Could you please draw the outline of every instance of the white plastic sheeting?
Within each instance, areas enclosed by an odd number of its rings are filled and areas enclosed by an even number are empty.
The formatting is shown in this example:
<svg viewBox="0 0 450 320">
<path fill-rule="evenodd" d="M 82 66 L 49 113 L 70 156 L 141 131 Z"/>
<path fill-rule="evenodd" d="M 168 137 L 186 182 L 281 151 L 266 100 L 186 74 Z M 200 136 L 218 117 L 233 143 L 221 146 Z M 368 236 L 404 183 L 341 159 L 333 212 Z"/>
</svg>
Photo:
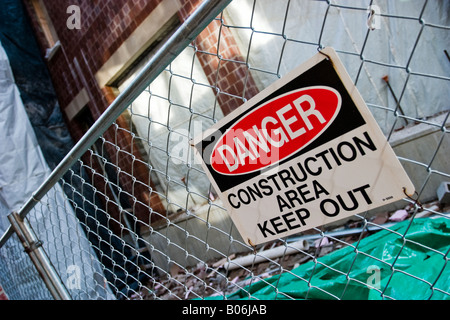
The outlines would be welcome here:
<svg viewBox="0 0 450 320">
<path fill-rule="evenodd" d="M 13 211 L 18 211 L 50 173 L 25 110 L 12 74 L 7 55 L 0 43 L 0 208 L 0 235 L 4 233 L 10 224 L 6 216 Z M 61 277 L 73 299 L 84 299 L 88 298 L 109 299 L 114 298 L 106 283 L 101 266 L 89 244 L 70 204 L 65 197 L 61 187 L 58 183 L 35 208 L 27 217 L 47 253 L 56 270 Z M 11 299 L 52 299 L 19 242 L 14 235 L 0 250 L 0 282 Z M 59 229 L 49 228 L 54 223 L 58 223 Z"/>
</svg>

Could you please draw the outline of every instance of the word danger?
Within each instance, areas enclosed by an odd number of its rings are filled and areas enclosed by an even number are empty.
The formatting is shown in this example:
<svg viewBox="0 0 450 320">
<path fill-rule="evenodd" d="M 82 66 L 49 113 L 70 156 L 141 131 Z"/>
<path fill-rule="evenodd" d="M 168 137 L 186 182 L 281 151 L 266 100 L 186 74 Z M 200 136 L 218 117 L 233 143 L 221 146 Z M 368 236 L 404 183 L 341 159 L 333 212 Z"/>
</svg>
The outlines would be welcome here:
<svg viewBox="0 0 450 320">
<path fill-rule="evenodd" d="M 315 86 L 292 91 L 268 101 L 246 115 L 225 132 L 213 148 L 210 161 L 212 168 L 219 173 L 227 175 L 243 174 L 253 172 L 278 162 L 309 144 L 324 132 L 336 117 L 339 112 L 342 99 L 338 91 L 330 87 L 320 86 Z"/>
</svg>

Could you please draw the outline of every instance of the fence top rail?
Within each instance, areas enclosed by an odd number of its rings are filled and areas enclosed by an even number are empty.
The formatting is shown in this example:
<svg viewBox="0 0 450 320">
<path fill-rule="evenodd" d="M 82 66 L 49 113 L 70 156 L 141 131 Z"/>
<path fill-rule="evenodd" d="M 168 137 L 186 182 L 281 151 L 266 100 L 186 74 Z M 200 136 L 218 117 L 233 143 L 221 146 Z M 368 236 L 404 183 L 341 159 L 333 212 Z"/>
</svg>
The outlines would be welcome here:
<svg viewBox="0 0 450 320">
<path fill-rule="evenodd" d="M 23 220 L 31 210 L 77 161 L 88 149 L 108 128 L 132 102 L 155 79 L 198 35 L 210 22 L 220 14 L 232 0 L 204 0 L 202 3 L 183 23 L 157 51 L 124 91 L 116 98 L 94 124 L 78 142 L 27 201 L 18 213 Z M 0 239 L 0 249 L 12 235 L 13 231 L 10 226 Z"/>
</svg>

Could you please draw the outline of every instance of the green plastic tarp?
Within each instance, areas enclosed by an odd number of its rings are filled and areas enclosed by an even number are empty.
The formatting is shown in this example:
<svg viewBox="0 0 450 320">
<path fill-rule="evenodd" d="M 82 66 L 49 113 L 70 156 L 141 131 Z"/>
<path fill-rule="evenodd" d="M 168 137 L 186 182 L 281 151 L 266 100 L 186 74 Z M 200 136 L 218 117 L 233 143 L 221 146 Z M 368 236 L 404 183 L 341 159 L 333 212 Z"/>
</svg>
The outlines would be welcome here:
<svg viewBox="0 0 450 320">
<path fill-rule="evenodd" d="M 450 245 L 450 220 L 444 217 L 435 219 L 425 218 L 404 221 L 387 230 L 380 231 L 349 246 L 340 249 L 320 258 L 312 260 L 290 271 L 286 271 L 278 275 L 255 282 L 227 296 L 226 299 L 252 299 L 269 300 L 292 299 L 352 299 L 363 300 L 394 299 L 414 300 L 433 299 L 437 300 L 450 299 L 450 267 L 448 261 Z"/>
</svg>

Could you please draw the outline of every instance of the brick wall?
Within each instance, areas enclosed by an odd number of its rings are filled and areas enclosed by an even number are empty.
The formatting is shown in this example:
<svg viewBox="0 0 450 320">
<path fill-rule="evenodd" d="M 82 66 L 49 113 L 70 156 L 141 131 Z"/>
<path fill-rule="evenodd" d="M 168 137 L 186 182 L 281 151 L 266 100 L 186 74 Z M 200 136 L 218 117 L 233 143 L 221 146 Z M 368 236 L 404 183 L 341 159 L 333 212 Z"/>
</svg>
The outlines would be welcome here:
<svg viewBox="0 0 450 320">
<path fill-rule="evenodd" d="M 71 0 L 43 0 L 50 19 L 57 33 L 61 47 L 47 63 L 61 108 L 64 109 L 75 97 L 84 86 L 87 90 L 90 100 L 88 107 L 94 119 L 97 119 L 116 97 L 109 88 L 100 88 L 94 76 L 98 70 L 162 0 L 95 0 L 91 1 Z M 119 144 L 119 151 L 108 144 L 104 145 L 110 158 L 120 170 L 118 174 L 122 190 L 127 194 L 134 213 L 138 219 L 147 223 L 159 216 L 151 214 L 147 207 L 141 204 L 151 205 L 154 210 L 164 214 L 165 210 L 156 194 L 151 192 L 154 185 L 148 181 L 149 174 L 145 165 L 138 161 L 141 157 L 131 137 L 128 122 L 121 116 L 116 122 L 119 126 L 118 130 L 110 129 L 103 135 L 107 140 Z M 102 171 L 98 164 L 87 154 L 82 159 L 85 163 L 90 165 L 98 174 L 93 175 L 95 187 L 100 191 L 99 195 L 103 200 L 109 214 L 117 221 L 122 221 L 119 211 L 115 205 L 106 199 L 114 199 L 101 176 Z M 48 43 L 37 20 L 31 1 L 23 0 L 28 12 L 43 54 L 48 47 Z M 68 5 L 79 5 L 81 14 L 81 29 L 68 29 L 66 23 L 70 15 L 66 12 Z M 67 121 L 69 130 L 75 141 L 79 140 L 84 134 L 86 130 L 83 125 L 76 120 Z M 120 226 L 113 223 L 112 227 L 116 233 L 120 233 Z"/>
<path fill-rule="evenodd" d="M 62 48 L 48 63 L 49 68 L 53 76 L 56 89 L 62 107 L 66 106 L 80 90 L 81 82 L 73 61 L 76 58 L 80 64 L 96 101 L 102 100 L 101 107 L 105 108 L 107 102 L 103 99 L 101 90 L 95 82 L 93 75 L 110 57 L 138 26 L 162 0 L 94 0 L 90 1 L 72 0 L 42 0 L 58 35 Z M 81 29 L 69 29 L 66 25 L 69 15 L 66 11 L 69 5 L 79 5 L 81 13 Z M 38 39 L 44 55 L 47 47 L 47 42 L 37 23 L 30 1 L 24 0 L 26 6 L 37 32 Z"/>
</svg>

